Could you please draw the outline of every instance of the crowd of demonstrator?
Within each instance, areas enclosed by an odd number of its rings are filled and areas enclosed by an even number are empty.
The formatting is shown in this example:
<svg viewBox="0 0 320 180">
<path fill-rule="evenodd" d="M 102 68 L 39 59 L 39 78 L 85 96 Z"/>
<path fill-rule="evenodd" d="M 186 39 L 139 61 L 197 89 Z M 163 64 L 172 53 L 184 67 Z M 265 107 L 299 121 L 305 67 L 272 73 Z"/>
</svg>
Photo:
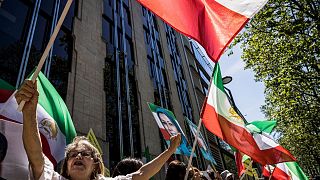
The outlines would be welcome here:
<svg viewBox="0 0 320 180">
<path fill-rule="evenodd" d="M 18 104 L 22 101 L 26 101 L 22 111 L 24 123 L 23 124 L 23 141 L 30 165 L 30 179 L 53 180 L 63 180 L 67 179 L 76 180 L 101 180 L 112 179 L 125 180 L 129 179 L 138 180 L 142 179 L 144 180 L 149 179 L 157 173 L 176 150 L 181 141 L 181 135 L 179 134 L 175 135 L 170 138 L 171 143 L 168 149 L 163 152 L 153 160 L 145 164 L 136 159 L 125 159 L 118 163 L 113 172 L 111 177 L 104 177 L 104 167 L 101 155 L 97 149 L 89 142 L 87 138 L 79 136 L 74 139 L 72 143 L 67 146 L 65 152 L 65 159 L 61 169 L 61 173 L 55 172 L 52 163 L 43 155 L 39 131 L 36 116 L 36 110 L 38 102 L 37 84 L 27 79 L 15 96 Z M 192 167 L 189 171 L 188 179 L 204 179 L 208 180 L 213 179 L 226 179 L 233 178 L 232 174 L 228 172 L 223 172 L 220 174 L 214 171 L 200 171 L 196 168 Z M 186 165 L 182 162 L 175 160 L 168 165 L 166 176 L 166 180 L 183 180 L 186 173 Z"/>
</svg>

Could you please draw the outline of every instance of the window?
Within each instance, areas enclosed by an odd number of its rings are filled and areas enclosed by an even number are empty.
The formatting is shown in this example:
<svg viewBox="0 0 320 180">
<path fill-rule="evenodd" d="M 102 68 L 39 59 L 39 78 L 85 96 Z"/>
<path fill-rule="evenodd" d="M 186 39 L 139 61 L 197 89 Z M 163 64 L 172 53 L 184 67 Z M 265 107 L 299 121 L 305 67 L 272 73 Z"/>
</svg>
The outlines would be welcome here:
<svg viewBox="0 0 320 180">
<path fill-rule="evenodd" d="M 51 15 L 53 16 L 53 12 L 55 4 L 54 2 L 56 1 L 53 0 L 44 0 L 46 1 L 41 1 L 41 5 L 40 8 L 43 12 L 44 10 L 46 14 Z"/>
<path fill-rule="evenodd" d="M 24 47 L 24 36 L 27 31 L 28 23 L 28 18 L 32 12 L 30 8 L 19 0 L 7 0 L 2 3 L 0 10 L 0 60 L 1 78 L 8 82 L 12 85 L 15 85 L 18 77 L 19 67 L 23 53 Z"/>
<path fill-rule="evenodd" d="M 110 155 L 110 162 L 111 170 L 120 160 L 120 148 L 119 144 L 120 138 L 119 123 L 118 119 L 121 118 L 122 126 L 123 148 L 123 156 L 127 157 L 131 156 L 130 139 L 130 130 L 129 117 L 131 117 L 132 127 L 132 135 L 134 146 L 134 156 L 137 157 L 141 156 L 140 137 L 137 98 L 137 93 L 135 84 L 134 63 L 133 46 L 131 36 L 131 28 L 128 28 L 131 24 L 129 9 L 125 2 L 117 0 L 117 8 L 116 6 L 117 17 L 110 18 L 109 16 L 112 9 L 114 0 L 104 0 L 104 11 L 102 25 L 102 36 L 107 44 L 107 49 L 111 49 L 118 48 L 119 51 L 126 54 L 127 64 L 129 66 L 125 66 L 125 62 L 123 58 L 119 59 L 120 63 L 119 69 L 120 73 L 120 78 L 118 82 L 116 74 L 117 71 L 116 66 L 115 56 L 109 57 L 106 62 L 105 73 L 105 82 L 107 110 L 106 109 L 108 140 L 111 148 L 109 149 Z M 125 27 L 122 26 L 120 15 L 120 3 L 123 3 L 124 13 L 123 15 L 125 23 Z M 118 107 L 118 100 L 117 85 L 120 85 L 121 107 Z M 114 27 L 114 18 L 117 18 L 118 22 L 116 29 Z M 114 47 L 114 39 L 117 38 L 118 43 L 118 47 Z M 129 104 L 131 112 L 128 107 L 127 94 L 129 94 L 130 104 Z M 118 37 L 115 37 L 115 29 L 117 32 Z M 126 52 L 124 52 L 124 44 L 126 47 Z M 126 77 L 126 71 L 128 71 L 128 77 Z M 128 78 L 128 84 L 126 84 L 126 78 Z M 112 51 L 107 50 L 107 54 Z M 119 114 L 119 108 L 121 108 L 121 112 Z M 123 35 L 125 32 L 125 38 Z"/>
<path fill-rule="evenodd" d="M 49 39 L 53 18 L 53 14 L 55 6 L 55 0 L 47 0 L 42 2 L 40 8 L 37 19 L 32 17 L 35 4 L 35 1 L 15 0 L 5 0 L 0 9 L 0 36 L 1 40 L 0 45 L 0 68 L 2 73 L 4 71 L 2 78 L 11 84 L 16 85 L 19 73 L 19 69 L 21 65 L 24 65 L 22 69 L 27 69 L 21 74 L 29 75 L 38 63 L 40 58 L 41 57 Z M 62 97 L 65 97 L 67 90 L 67 85 L 68 73 L 70 70 L 73 40 L 71 34 L 72 23 L 73 19 L 74 5 L 72 5 L 57 38 L 53 48 L 54 49 L 53 53 L 54 57 L 52 61 L 51 71 L 53 71 L 51 81 L 56 87 Z M 29 32 L 32 32 L 30 25 L 34 23 L 33 20 L 37 20 L 37 24 L 34 32 L 34 36 L 30 36 L 30 39 L 27 39 Z M 60 4 L 60 13 L 61 13 L 67 0 L 62 0 Z M 26 42 L 31 42 L 30 51 L 25 50 Z M 28 64 L 21 64 L 21 59 L 28 60 Z M 63 64 L 56 65 L 57 61 L 61 62 Z M 22 77 L 23 80 L 26 77 Z"/>
<path fill-rule="evenodd" d="M 112 42 L 113 26 L 111 22 L 106 18 L 102 18 L 102 36 L 105 41 L 109 43 L 113 43 Z"/>
</svg>

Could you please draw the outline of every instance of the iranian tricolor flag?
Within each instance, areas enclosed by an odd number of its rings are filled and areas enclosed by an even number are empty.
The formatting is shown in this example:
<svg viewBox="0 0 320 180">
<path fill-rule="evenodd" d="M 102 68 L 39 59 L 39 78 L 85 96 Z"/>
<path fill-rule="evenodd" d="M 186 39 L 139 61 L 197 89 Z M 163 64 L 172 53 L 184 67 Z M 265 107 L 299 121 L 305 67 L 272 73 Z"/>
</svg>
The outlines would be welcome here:
<svg viewBox="0 0 320 180">
<path fill-rule="evenodd" d="M 204 47 L 211 59 L 217 62 L 226 47 L 250 19 L 266 4 L 267 0 L 138 0 L 141 4 L 157 15 L 174 28 L 184 34 L 196 40 Z"/>
<path fill-rule="evenodd" d="M 251 158 L 245 154 L 233 148 L 233 149 L 235 153 L 235 159 L 237 167 L 239 177 L 243 176 L 245 172 L 247 175 L 252 176 L 258 173 L 254 173 L 255 170 L 251 167 L 249 170 L 248 168 L 251 162 Z M 254 121 L 250 123 L 249 122 L 246 126 L 250 131 L 252 133 L 267 133 L 268 137 L 276 125 L 276 121 L 274 120 L 270 120 L 266 121 L 264 120 L 262 121 Z"/>
<path fill-rule="evenodd" d="M 283 163 L 280 163 L 275 166 L 276 167 L 269 165 L 264 166 L 263 172 L 263 176 L 268 177 L 272 176 L 271 177 L 270 179 L 273 180 L 308 180 L 308 178 L 296 162 L 287 162 Z"/>
<path fill-rule="evenodd" d="M 263 165 L 270 164 L 275 164 L 281 162 L 291 161 L 295 161 L 295 159 L 288 150 L 285 149 L 274 141 L 271 137 L 266 135 L 262 133 L 255 133 L 250 131 L 246 126 L 243 119 L 238 115 L 231 105 L 225 92 L 222 81 L 220 69 L 217 62 L 214 69 L 214 75 L 211 84 L 209 92 L 205 103 L 203 109 L 201 116 L 203 120 L 205 127 L 211 132 L 235 148 L 239 150 L 249 156 L 255 161 Z"/>
<path fill-rule="evenodd" d="M 55 165 L 64 158 L 64 150 L 67 144 L 71 142 L 76 135 L 76 132 L 69 112 L 64 102 L 47 78 L 40 72 L 37 83 L 39 94 L 39 99 L 37 109 L 37 117 L 41 138 L 43 151 L 50 161 Z M 14 96 L 15 89 L 3 80 L 0 80 L 0 131 L 5 137 L 8 144 L 7 152 L 1 166 L 0 177 L 7 179 L 26 179 L 28 171 L 28 162 L 22 142 L 22 126 L 23 120 L 22 113 L 17 111 L 18 105 Z"/>
</svg>

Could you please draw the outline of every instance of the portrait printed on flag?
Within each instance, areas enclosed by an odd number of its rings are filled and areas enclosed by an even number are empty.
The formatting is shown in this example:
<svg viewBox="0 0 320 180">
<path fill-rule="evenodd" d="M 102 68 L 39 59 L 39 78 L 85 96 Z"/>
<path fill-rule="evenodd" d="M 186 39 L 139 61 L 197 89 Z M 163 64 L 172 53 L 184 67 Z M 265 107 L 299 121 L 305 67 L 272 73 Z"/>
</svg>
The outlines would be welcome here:
<svg viewBox="0 0 320 180">
<path fill-rule="evenodd" d="M 197 143 L 199 147 L 204 158 L 213 163 L 213 164 L 217 164 L 216 163 L 212 155 L 208 145 L 206 142 L 206 141 L 201 132 L 199 132 L 197 140 Z M 197 126 L 186 117 L 185 116 L 185 121 L 187 121 L 187 125 L 188 124 L 191 131 L 193 135 L 193 137 L 196 137 L 197 130 Z"/>
<path fill-rule="evenodd" d="M 188 144 L 186 137 L 174 115 L 172 112 L 164 108 L 155 105 L 151 103 L 148 103 L 150 109 L 159 128 L 168 146 L 170 143 L 170 137 L 180 133 L 181 135 L 182 140 L 181 141 L 181 145 L 177 148 L 176 153 L 177 154 L 183 154 L 189 156 L 191 153 L 191 148 Z"/>
<path fill-rule="evenodd" d="M 197 145 L 198 144 L 200 148 L 204 149 L 206 152 L 208 149 L 208 147 L 206 143 L 205 142 L 204 138 L 200 132 L 198 135 L 197 141 Z M 196 136 L 197 129 L 195 127 L 191 127 L 190 125 L 192 133 L 195 138 Z"/>
</svg>

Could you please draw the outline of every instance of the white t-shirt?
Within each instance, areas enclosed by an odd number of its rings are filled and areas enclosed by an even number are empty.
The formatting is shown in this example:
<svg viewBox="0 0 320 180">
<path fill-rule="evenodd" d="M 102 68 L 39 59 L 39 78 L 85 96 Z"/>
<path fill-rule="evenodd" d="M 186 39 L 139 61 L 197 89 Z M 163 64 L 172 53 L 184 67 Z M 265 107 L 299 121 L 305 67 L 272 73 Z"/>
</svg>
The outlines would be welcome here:
<svg viewBox="0 0 320 180">
<path fill-rule="evenodd" d="M 62 176 L 58 173 L 54 171 L 54 169 L 53 165 L 50 160 L 46 157 L 44 157 L 45 161 L 44 168 L 43 172 L 40 177 L 39 180 L 68 180 Z M 131 174 L 124 176 L 118 176 L 113 178 L 107 177 L 102 176 L 104 175 L 99 174 L 97 178 L 93 179 L 96 180 L 132 180 L 132 176 Z M 29 167 L 29 180 L 34 180 L 32 172 L 32 169 L 30 165 Z"/>
</svg>

